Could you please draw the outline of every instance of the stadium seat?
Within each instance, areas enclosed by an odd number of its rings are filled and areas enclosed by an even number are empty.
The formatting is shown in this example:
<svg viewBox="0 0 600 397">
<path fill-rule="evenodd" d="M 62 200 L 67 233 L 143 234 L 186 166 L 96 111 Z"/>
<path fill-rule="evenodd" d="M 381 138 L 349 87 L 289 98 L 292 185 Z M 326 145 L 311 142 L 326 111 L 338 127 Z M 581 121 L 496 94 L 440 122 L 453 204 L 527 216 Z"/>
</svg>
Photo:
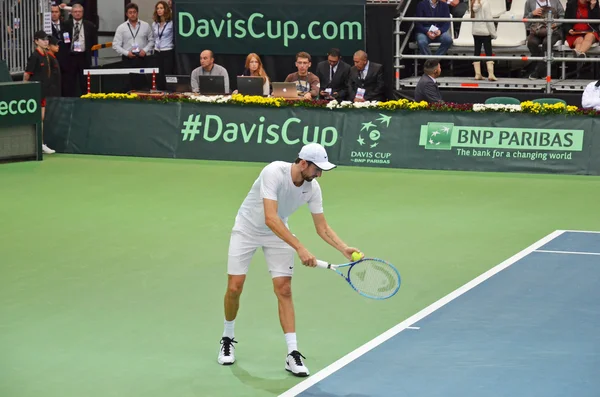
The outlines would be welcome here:
<svg viewBox="0 0 600 397">
<path fill-rule="evenodd" d="M 495 19 L 507 11 L 506 6 L 506 1 L 504 0 L 490 0 L 490 4 L 492 15 Z M 515 8 L 511 7 L 511 9 L 514 13 Z M 523 4 L 522 10 L 524 9 L 524 5 Z"/>
<path fill-rule="evenodd" d="M 499 22 L 497 28 L 497 38 L 492 41 L 492 47 L 518 47 L 524 45 L 526 42 L 526 29 L 524 23 L 504 22 Z M 508 11 L 500 16 L 501 19 L 514 19 L 521 20 L 523 15 Z"/>
<path fill-rule="evenodd" d="M 469 22 L 463 22 L 461 24 L 458 38 L 454 39 L 453 46 L 460 47 L 474 47 L 474 40 L 472 32 L 472 27 L 473 23 Z M 466 12 L 463 18 L 470 18 L 470 12 Z"/>
<path fill-rule="evenodd" d="M 512 97 L 489 97 L 485 102 L 485 104 L 495 104 L 512 105 L 512 104 L 516 105 L 520 105 L 521 102 L 516 98 Z"/>
</svg>

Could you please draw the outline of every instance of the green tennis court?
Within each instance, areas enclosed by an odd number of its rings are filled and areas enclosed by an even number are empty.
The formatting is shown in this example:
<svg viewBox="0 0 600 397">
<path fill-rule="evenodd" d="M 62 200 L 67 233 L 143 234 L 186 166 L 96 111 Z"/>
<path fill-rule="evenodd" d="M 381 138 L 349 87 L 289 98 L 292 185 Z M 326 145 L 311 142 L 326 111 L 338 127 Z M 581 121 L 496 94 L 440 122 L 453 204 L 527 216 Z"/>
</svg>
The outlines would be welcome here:
<svg viewBox="0 0 600 397">
<path fill-rule="evenodd" d="M 276 396 L 302 381 L 283 370 L 286 346 L 277 315 L 277 304 L 262 253 L 255 256 L 242 298 L 240 312 L 236 322 L 236 363 L 226 368 L 215 363 L 223 327 L 223 296 L 226 283 L 227 246 L 236 211 L 264 164 L 64 155 L 52 155 L 41 162 L 0 164 L 0 396 L 20 397 L 203 396 Z M 385 302 L 362 298 L 333 272 L 296 266 L 293 283 L 299 348 L 313 374 L 554 230 L 561 229 L 600 230 L 597 208 L 600 181 L 598 177 L 404 170 L 339 167 L 320 178 L 326 218 L 342 239 L 364 251 L 366 255 L 386 259 L 397 266 L 404 282 L 398 294 Z M 303 208 L 289 220 L 293 231 L 317 257 L 334 263 L 344 259 L 316 235 L 308 210 Z"/>
</svg>

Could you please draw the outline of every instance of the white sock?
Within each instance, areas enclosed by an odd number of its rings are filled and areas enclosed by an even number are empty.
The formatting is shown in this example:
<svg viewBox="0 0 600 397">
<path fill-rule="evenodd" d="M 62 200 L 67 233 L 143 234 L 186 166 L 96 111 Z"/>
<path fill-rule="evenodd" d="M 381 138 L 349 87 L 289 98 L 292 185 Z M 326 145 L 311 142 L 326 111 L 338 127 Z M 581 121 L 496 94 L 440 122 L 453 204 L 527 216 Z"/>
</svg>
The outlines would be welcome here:
<svg viewBox="0 0 600 397">
<path fill-rule="evenodd" d="M 297 350 L 297 340 L 296 333 L 286 333 L 285 336 L 286 341 L 288 348 L 288 354 L 295 350 Z"/>
<path fill-rule="evenodd" d="M 232 339 L 234 338 L 234 326 L 235 320 L 229 321 L 225 320 L 224 323 L 224 328 L 223 337 L 228 337 Z"/>
</svg>

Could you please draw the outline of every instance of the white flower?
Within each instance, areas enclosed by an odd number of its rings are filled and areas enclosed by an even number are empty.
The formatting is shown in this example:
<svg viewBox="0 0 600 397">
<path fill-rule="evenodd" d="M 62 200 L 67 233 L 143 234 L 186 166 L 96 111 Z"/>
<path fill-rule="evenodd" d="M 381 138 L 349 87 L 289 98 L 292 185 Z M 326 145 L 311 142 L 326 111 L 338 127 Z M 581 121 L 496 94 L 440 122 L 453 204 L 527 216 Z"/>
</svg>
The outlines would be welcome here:
<svg viewBox="0 0 600 397">
<path fill-rule="evenodd" d="M 521 105 L 509 104 L 473 104 L 473 111 L 480 111 L 491 110 L 496 111 L 521 112 Z"/>
<path fill-rule="evenodd" d="M 341 107 L 341 106 L 338 102 L 338 101 L 334 99 L 334 100 L 331 101 L 325 106 L 329 109 L 333 109 Z"/>
</svg>

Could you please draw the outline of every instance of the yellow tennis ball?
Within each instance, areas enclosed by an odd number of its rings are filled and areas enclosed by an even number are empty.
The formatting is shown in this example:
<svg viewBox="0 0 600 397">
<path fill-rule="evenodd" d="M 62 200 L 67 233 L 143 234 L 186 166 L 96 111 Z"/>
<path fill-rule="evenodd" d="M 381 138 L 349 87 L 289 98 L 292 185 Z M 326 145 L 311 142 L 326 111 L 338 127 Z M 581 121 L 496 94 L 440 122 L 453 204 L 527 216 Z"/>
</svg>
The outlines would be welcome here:
<svg viewBox="0 0 600 397">
<path fill-rule="evenodd" d="M 362 254 L 359 252 L 353 252 L 352 257 L 351 256 L 352 261 L 357 261 L 361 259 L 362 259 Z"/>
</svg>

